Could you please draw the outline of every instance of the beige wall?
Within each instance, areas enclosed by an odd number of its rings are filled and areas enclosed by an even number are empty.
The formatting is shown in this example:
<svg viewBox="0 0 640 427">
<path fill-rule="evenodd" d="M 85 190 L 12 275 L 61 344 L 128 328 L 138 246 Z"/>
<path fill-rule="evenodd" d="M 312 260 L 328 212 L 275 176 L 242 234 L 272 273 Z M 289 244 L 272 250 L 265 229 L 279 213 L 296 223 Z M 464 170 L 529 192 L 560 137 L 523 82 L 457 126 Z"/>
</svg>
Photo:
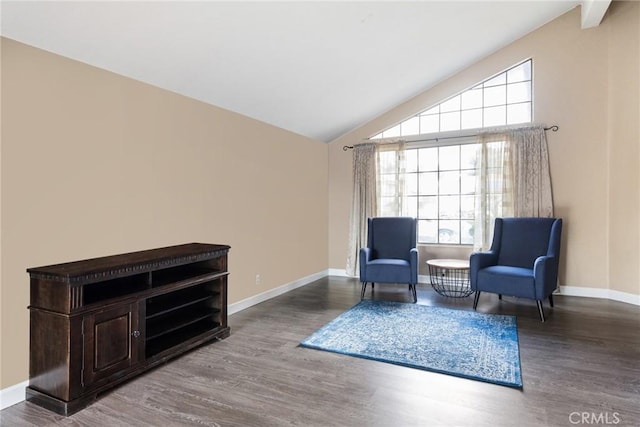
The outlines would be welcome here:
<svg viewBox="0 0 640 427">
<path fill-rule="evenodd" d="M 580 29 L 580 8 L 573 10 L 435 86 L 425 92 L 331 143 L 329 154 L 330 169 L 329 210 L 329 261 L 331 268 L 344 269 L 352 182 L 351 173 L 351 153 L 342 151 L 342 145 L 351 145 L 497 73 L 526 58 L 534 58 L 534 115 L 537 122 L 560 125 L 559 133 L 548 132 L 554 198 L 557 216 L 564 218 L 563 245 L 560 278 L 561 285 L 610 289 L 640 295 L 639 198 L 640 139 L 638 129 L 638 114 L 640 66 L 640 2 L 614 2 L 600 27 L 585 30 Z"/>
<path fill-rule="evenodd" d="M 28 325 L 29 283 L 25 268 L 195 241 L 230 244 L 230 304 L 328 268 L 328 199 L 327 145 L 203 103 L 2 38 L 2 212 L 1 335 L 2 349 L 0 390 L 28 379 Z M 255 284 L 255 274 L 261 274 L 261 286 Z"/>
<path fill-rule="evenodd" d="M 609 70 L 608 83 L 609 87 L 608 118 L 609 123 L 608 136 L 609 143 L 608 162 L 610 170 L 608 186 L 609 196 L 608 211 L 610 219 L 609 246 L 610 250 L 609 281 L 612 289 L 640 294 L 640 115 L 640 4 L 636 3 L 634 8 L 628 5 L 614 8 L 610 11 L 608 18 L 611 22 L 609 26 Z"/>
</svg>

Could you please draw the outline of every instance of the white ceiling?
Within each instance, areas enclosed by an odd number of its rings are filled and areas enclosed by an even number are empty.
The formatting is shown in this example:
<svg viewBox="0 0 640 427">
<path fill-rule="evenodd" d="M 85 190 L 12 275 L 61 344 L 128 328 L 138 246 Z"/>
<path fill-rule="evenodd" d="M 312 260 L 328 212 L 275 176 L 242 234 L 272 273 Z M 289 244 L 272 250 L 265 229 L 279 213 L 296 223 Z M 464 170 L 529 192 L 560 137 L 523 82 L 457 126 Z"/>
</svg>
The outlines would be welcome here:
<svg viewBox="0 0 640 427">
<path fill-rule="evenodd" d="M 575 7 L 580 1 L 556 0 L 552 1 L 525 1 L 293 2 L 117 2 L 1 1 L 1 31 L 3 36 L 224 108 L 321 141 L 330 141 L 370 120 Z"/>
</svg>

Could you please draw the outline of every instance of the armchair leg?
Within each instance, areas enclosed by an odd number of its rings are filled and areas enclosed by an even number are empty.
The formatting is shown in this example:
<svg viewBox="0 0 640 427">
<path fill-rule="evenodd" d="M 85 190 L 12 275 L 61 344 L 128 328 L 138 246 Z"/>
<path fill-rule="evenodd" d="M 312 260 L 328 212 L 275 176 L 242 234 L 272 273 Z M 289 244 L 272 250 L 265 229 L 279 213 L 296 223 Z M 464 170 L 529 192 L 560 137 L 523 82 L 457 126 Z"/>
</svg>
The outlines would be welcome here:
<svg viewBox="0 0 640 427">
<path fill-rule="evenodd" d="M 417 295 L 416 284 L 409 284 L 410 291 L 412 292 L 413 302 L 416 303 L 417 303 Z"/>
<path fill-rule="evenodd" d="M 361 295 L 361 299 L 364 299 L 364 295 L 366 290 L 367 282 L 362 282 Z"/>
<path fill-rule="evenodd" d="M 545 318 L 543 309 L 542 302 L 541 300 L 536 300 L 537 305 L 541 321 L 544 322 L 545 322 Z"/>
<path fill-rule="evenodd" d="M 372 291 L 375 287 L 375 283 L 373 282 L 371 283 L 372 289 Z"/>
<path fill-rule="evenodd" d="M 549 302 L 551 307 L 554 307 L 553 298 L 551 294 L 550 294 L 548 298 L 549 298 Z"/>
<path fill-rule="evenodd" d="M 474 298 L 473 307 L 474 310 L 476 310 L 478 304 L 479 298 L 481 292 L 478 290 L 476 290 Z"/>
<path fill-rule="evenodd" d="M 500 300 L 502 300 L 502 294 L 498 294 L 499 301 Z"/>
</svg>

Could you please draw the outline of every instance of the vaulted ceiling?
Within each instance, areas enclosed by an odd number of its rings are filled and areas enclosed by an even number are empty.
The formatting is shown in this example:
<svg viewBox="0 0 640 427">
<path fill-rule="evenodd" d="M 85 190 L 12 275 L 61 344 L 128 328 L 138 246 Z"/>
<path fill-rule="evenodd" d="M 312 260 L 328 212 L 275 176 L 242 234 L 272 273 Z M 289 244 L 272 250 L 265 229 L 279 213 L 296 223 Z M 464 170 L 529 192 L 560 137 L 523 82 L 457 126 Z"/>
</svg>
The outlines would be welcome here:
<svg viewBox="0 0 640 427">
<path fill-rule="evenodd" d="M 300 1 L 280 2 L 206 2 L 115 2 L 3 1 L 1 5 L 1 31 L 3 36 L 233 111 L 320 141 L 330 141 L 370 120 L 575 7 L 582 4 L 583 26 L 598 25 L 610 1 L 556 0 L 552 1 L 501 1 L 313 2 Z"/>
</svg>

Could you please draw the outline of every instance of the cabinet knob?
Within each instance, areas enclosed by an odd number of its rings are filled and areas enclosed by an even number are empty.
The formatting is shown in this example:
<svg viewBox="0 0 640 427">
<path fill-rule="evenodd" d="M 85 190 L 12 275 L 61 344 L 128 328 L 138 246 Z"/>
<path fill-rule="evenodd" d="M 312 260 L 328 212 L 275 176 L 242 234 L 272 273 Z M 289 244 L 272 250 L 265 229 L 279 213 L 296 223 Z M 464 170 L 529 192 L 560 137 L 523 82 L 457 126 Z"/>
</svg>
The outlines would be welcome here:
<svg viewBox="0 0 640 427">
<path fill-rule="evenodd" d="M 140 336 L 140 332 L 137 330 L 136 330 L 132 332 L 132 336 L 135 338 L 138 338 Z"/>
</svg>

